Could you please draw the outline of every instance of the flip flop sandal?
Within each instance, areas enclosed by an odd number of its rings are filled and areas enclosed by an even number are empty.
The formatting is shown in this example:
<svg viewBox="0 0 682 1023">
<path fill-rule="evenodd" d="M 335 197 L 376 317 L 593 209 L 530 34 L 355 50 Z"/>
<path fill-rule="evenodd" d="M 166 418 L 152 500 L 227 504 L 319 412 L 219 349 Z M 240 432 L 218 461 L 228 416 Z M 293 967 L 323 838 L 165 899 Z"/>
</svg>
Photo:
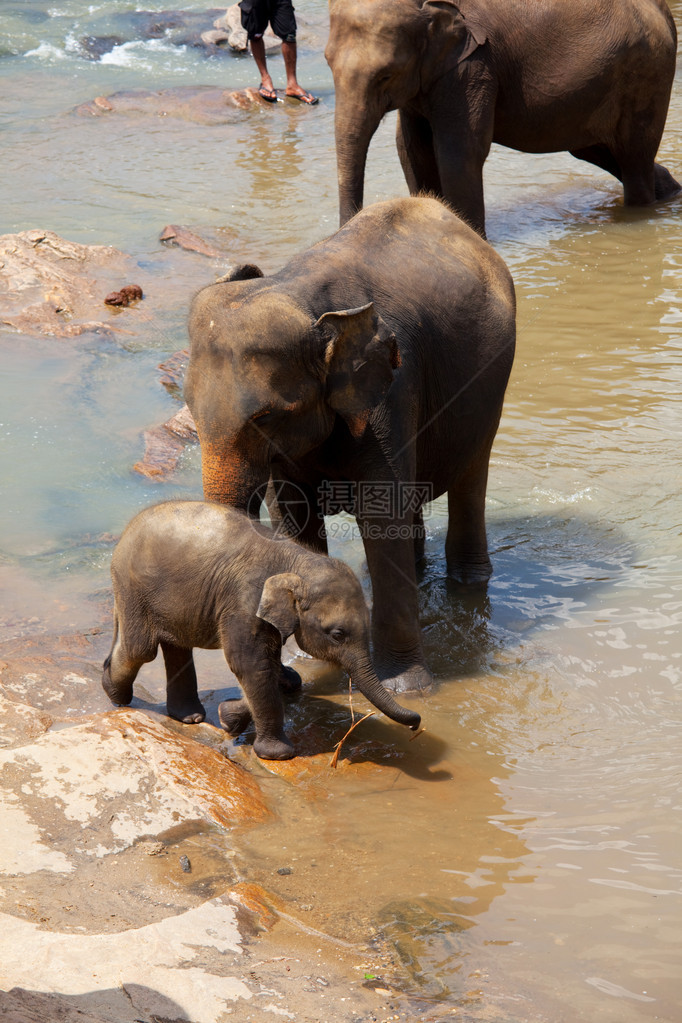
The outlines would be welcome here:
<svg viewBox="0 0 682 1023">
<path fill-rule="evenodd" d="M 258 91 L 260 96 L 267 102 L 277 102 L 277 93 L 275 89 L 270 90 L 261 85 Z"/>
<path fill-rule="evenodd" d="M 284 94 L 289 98 L 294 99 L 309 105 L 314 105 L 319 102 L 319 98 L 314 96 L 309 92 L 304 92 L 300 94 Z"/>
</svg>

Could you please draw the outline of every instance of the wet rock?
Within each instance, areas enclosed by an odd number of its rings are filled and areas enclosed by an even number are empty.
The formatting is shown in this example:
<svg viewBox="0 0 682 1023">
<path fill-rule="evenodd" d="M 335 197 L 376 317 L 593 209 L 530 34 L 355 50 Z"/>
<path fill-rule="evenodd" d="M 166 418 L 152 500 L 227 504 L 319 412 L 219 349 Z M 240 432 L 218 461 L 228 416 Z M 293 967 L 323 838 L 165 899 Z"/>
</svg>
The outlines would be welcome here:
<svg viewBox="0 0 682 1023">
<path fill-rule="evenodd" d="M 78 45 L 82 55 L 88 59 L 96 61 L 100 59 L 102 55 L 110 52 L 118 46 L 123 44 L 126 40 L 120 36 L 85 36 L 78 40 Z"/>
<path fill-rule="evenodd" d="M 161 363 L 158 368 L 162 371 L 162 375 L 159 380 L 169 393 L 176 397 L 180 397 L 185 374 L 189 359 L 189 349 L 184 349 L 175 353 Z"/>
<path fill-rule="evenodd" d="M 42 334 L 65 338 L 78 336 L 85 332 L 120 333 L 112 318 L 103 319 L 101 295 L 107 292 L 114 281 L 129 274 L 134 265 L 131 258 L 113 247 L 84 245 L 67 241 L 51 231 L 30 230 L 17 234 L 0 236 L 0 322 L 23 333 Z"/>
<path fill-rule="evenodd" d="M 176 245 L 186 250 L 193 251 L 214 258 L 224 255 L 216 247 L 211 245 L 190 230 L 179 225 L 167 225 L 160 234 L 159 240 L 172 245 Z"/>
<path fill-rule="evenodd" d="M 450 903 L 426 898 L 419 898 L 414 900 L 389 903 L 379 914 L 380 935 L 394 948 L 413 981 L 429 997 L 442 997 L 450 992 L 440 977 L 456 975 L 453 964 L 461 955 L 464 947 L 462 936 L 465 931 L 474 926 L 473 921 L 454 913 Z"/>
<path fill-rule="evenodd" d="M 184 86 L 155 91 L 143 90 L 121 91 L 105 97 L 100 96 L 75 108 L 74 113 L 79 116 L 173 117 L 186 120 L 196 124 L 215 125 L 228 123 L 235 119 L 235 111 L 262 105 L 263 101 L 255 88 L 232 90 L 209 86 Z"/>
<path fill-rule="evenodd" d="M 170 10 L 158 12 L 138 11 L 132 18 L 133 25 L 137 28 L 138 36 L 145 39 L 162 39 L 172 45 L 178 46 L 205 47 L 203 35 L 213 27 L 218 27 L 215 22 L 222 16 L 224 8 L 214 8 L 203 11 L 179 10 Z"/>
<path fill-rule="evenodd" d="M 267 893 L 260 885 L 247 882 L 239 882 L 230 889 L 229 896 L 231 901 L 243 907 L 256 917 L 261 928 L 265 930 L 270 930 L 278 920 L 278 910 L 284 909 L 284 903 L 271 893 Z"/>
<path fill-rule="evenodd" d="M 101 96 L 96 96 L 92 102 L 100 109 L 104 111 L 110 111 L 114 109 L 111 103 L 105 97 Z"/>
<path fill-rule="evenodd" d="M 43 734 L 51 727 L 53 720 L 50 715 L 29 705 L 11 700 L 5 695 L 0 692 L 0 747 L 7 748 L 23 745 Z"/>
<path fill-rule="evenodd" d="M 99 684 L 102 662 L 110 642 L 110 611 L 102 609 L 100 613 L 106 614 L 107 636 L 98 630 L 96 634 L 86 635 L 79 633 L 61 636 L 35 636 L 28 638 L 19 637 L 2 645 L 2 656 L 7 665 L 2 669 L 1 680 L 3 695 L 14 703 L 32 707 L 37 714 L 45 714 L 55 721 L 69 721 L 76 714 L 110 709 L 110 705 Z"/>
<path fill-rule="evenodd" d="M 205 50 L 207 55 L 213 55 L 219 44 L 212 39 L 203 38 L 215 30 L 214 22 L 224 14 L 224 8 L 214 8 L 203 11 L 168 10 L 164 11 L 126 11 L 111 15 L 106 20 L 107 29 L 100 35 L 97 31 L 97 18 L 91 25 L 92 31 L 78 40 L 80 55 L 86 59 L 96 61 L 117 47 L 128 43 L 159 39 L 172 46 L 188 46 Z M 223 47 L 229 53 L 231 48 L 227 44 L 227 33 L 223 32 Z M 116 30 L 115 35 L 110 31 L 112 27 Z M 100 21 L 103 27 L 105 22 Z"/>
<path fill-rule="evenodd" d="M 153 480 L 167 479 L 175 469 L 187 442 L 198 442 L 198 437 L 193 419 L 186 405 L 165 423 L 144 432 L 145 449 L 144 458 L 133 466 L 134 471 Z"/>
<path fill-rule="evenodd" d="M 225 44 L 229 44 L 229 35 L 224 30 L 214 29 L 201 33 L 201 40 L 208 48 L 213 47 L 224 46 Z"/>
<path fill-rule="evenodd" d="M 47 733 L 18 750 L 0 750 L 0 803 L 7 832 L 0 850 L 0 874 L 25 874 L 40 870 L 71 873 L 82 861 L 130 848 L 138 839 L 161 833 L 181 821 L 201 819 L 225 830 L 241 823 L 261 821 L 269 814 L 256 784 L 247 773 L 216 750 L 169 731 L 161 722 L 140 712 L 119 710 L 71 727 Z"/>
</svg>

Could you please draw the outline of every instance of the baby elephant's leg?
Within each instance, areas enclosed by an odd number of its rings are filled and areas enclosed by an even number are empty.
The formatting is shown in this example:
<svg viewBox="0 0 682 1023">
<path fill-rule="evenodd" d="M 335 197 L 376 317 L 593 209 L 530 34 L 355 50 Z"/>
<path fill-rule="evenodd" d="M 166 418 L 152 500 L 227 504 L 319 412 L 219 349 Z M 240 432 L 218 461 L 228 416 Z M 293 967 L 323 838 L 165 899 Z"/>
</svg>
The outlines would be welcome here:
<svg viewBox="0 0 682 1023">
<path fill-rule="evenodd" d="M 248 723 L 247 710 L 252 716 L 256 731 L 253 749 L 260 759 L 279 760 L 292 758 L 296 754 L 284 731 L 284 713 L 280 689 L 281 681 L 285 678 L 290 684 L 295 682 L 293 668 L 288 676 L 281 663 L 281 639 L 272 626 L 264 622 L 259 623 L 254 633 L 252 621 L 232 622 L 220 632 L 226 659 L 244 692 L 246 708 L 239 700 L 235 710 L 232 701 L 226 701 L 219 707 L 219 716 L 224 727 L 242 730 Z"/>
<path fill-rule="evenodd" d="M 240 735 L 249 727 L 253 720 L 250 708 L 246 699 L 242 698 L 223 701 L 218 708 L 219 719 L 222 726 L 230 735 Z M 303 685 L 300 675 L 292 668 L 282 665 L 280 677 L 278 681 L 280 692 L 287 695 L 291 695 L 299 691 Z"/>
<path fill-rule="evenodd" d="M 160 642 L 165 662 L 167 681 L 167 712 L 170 717 L 185 723 L 199 723 L 205 720 L 205 710 L 198 697 L 197 680 L 191 649 L 182 648 L 165 642 Z"/>
<path fill-rule="evenodd" d="M 232 699 L 221 702 L 218 708 L 218 714 L 221 725 L 229 734 L 234 736 L 242 734 L 248 728 L 252 721 L 252 715 L 246 699 Z"/>
<path fill-rule="evenodd" d="M 118 706 L 126 706 L 131 703 L 133 696 L 133 683 L 139 671 L 143 664 L 154 659 L 156 652 L 156 648 L 150 652 L 137 652 L 133 654 L 126 649 L 123 634 L 116 616 L 114 627 L 114 638 L 112 648 L 103 665 L 102 686 L 112 703 Z"/>
<path fill-rule="evenodd" d="M 302 681 L 301 677 L 297 671 L 289 666 L 281 665 L 281 668 L 278 683 L 280 690 L 283 694 L 290 695 L 299 691 L 302 686 Z"/>
</svg>

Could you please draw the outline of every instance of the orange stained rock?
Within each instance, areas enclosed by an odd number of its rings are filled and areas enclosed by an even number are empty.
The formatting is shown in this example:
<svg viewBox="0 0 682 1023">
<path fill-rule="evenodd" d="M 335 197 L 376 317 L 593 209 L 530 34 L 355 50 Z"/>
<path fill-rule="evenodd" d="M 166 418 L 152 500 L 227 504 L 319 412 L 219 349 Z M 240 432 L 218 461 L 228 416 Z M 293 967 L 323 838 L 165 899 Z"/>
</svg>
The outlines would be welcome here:
<svg viewBox="0 0 682 1023">
<path fill-rule="evenodd" d="M 171 731 L 153 718 L 135 711 L 117 710 L 92 723 L 91 727 L 102 735 L 114 728 L 128 741 L 139 747 L 141 755 L 154 769 L 166 785 L 177 788 L 185 797 L 196 803 L 198 812 L 207 817 L 220 827 L 230 828 L 237 824 L 262 822 L 270 813 L 257 784 L 246 771 L 217 750 Z"/>
<path fill-rule="evenodd" d="M 245 882 L 240 882 L 229 890 L 229 899 L 256 915 L 261 926 L 266 930 L 270 930 L 278 920 L 277 909 L 284 907 L 284 903 L 276 897 L 257 884 Z"/>
</svg>

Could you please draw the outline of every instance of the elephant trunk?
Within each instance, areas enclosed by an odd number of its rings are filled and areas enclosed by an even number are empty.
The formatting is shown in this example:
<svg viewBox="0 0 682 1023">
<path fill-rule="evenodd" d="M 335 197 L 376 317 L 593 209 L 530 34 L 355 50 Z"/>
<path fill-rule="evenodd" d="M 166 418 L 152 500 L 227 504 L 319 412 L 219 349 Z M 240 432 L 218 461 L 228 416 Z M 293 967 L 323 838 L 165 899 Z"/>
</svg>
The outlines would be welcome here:
<svg viewBox="0 0 682 1023">
<path fill-rule="evenodd" d="M 340 218 L 341 227 L 362 208 L 364 196 L 364 181 L 367 156 L 370 142 L 381 120 L 381 116 L 373 117 L 365 110 L 350 108 L 339 102 L 337 93 L 337 105 L 335 115 L 335 128 Z"/>
<path fill-rule="evenodd" d="M 228 453 L 208 441 L 202 440 L 200 433 L 202 453 L 202 480 L 205 500 L 229 505 L 244 511 L 253 512 L 259 506 L 265 492 L 268 474 L 260 472 L 252 467 L 235 453 Z"/>
<path fill-rule="evenodd" d="M 419 714 L 400 706 L 383 686 L 374 671 L 370 663 L 366 661 L 355 665 L 355 670 L 350 672 L 352 681 L 363 695 L 379 710 L 388 717 L 397 722 L 408 726 L 415 731 L 419 728 L 421 719 Z"/>
</svg>

